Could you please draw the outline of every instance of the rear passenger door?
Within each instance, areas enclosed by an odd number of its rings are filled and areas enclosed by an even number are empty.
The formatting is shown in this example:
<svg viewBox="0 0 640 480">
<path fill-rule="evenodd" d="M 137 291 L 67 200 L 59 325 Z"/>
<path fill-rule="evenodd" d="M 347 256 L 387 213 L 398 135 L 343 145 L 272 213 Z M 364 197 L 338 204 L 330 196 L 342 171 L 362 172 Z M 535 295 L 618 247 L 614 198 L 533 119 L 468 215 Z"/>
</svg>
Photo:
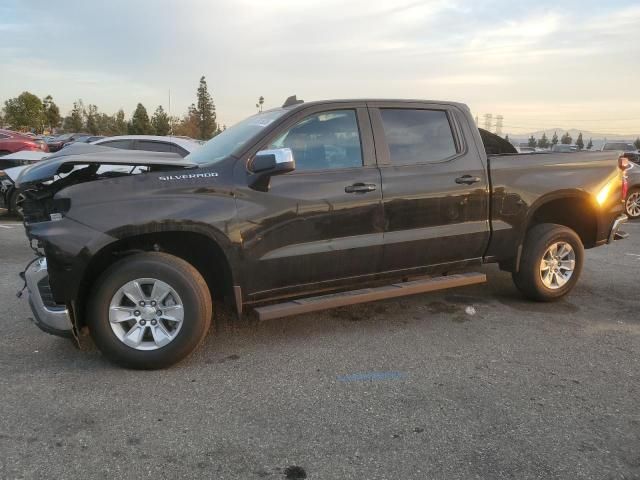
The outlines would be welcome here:
<svg viewBox="0 0 640 480">
<path fill-rule="evenodd" d="M 377 158 L 381 173 L 385 222 L 383 254 L 383 271 L 401 270 L 440 265 L 445 270 L 455 262 L 481 259 L 489 240 L 489 185 L 485 167 L 473 139 L 469 125 L 463 112 L 449 105 L 399 102 L 371 102 L 369 106 L 375 140 Z"/>
</svg>

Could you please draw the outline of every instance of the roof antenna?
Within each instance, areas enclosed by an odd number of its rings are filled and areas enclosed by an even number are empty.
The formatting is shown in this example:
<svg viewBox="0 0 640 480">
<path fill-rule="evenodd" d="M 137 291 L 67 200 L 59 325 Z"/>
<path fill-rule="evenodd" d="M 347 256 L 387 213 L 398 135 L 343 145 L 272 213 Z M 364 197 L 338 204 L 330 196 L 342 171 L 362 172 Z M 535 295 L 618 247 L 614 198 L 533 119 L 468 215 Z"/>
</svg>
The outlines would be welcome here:
<svg viewBox="0 0 640 480">
<path fill-rule="evenodd" d="M 288 97 L 282 107 L 283 108 L 289 107 L 295 105 L 304 103 L 304 101 L 302 100 L 298 100 L 296 95 L 291 95 L 293 96 Z"/>
</svg>

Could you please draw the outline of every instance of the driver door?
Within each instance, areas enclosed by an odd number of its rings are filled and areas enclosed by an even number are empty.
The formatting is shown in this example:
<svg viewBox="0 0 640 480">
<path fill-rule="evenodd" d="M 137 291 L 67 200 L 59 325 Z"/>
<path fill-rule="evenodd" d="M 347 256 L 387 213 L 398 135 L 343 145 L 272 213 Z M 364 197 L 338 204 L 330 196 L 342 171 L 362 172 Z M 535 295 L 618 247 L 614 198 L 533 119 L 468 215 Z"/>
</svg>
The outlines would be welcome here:
<svg viewBox="0 0 640 480">
<path fill-rule="evenodd" d="M 247 271 L 258 273 L 246 278 L 247 292 L 252 299 L 278 296 L 297 291 L 321 290 L 337 282 L 375 274 L 380 270 L 384 224 L 380 171 L 376 165 L 370 124 L 365 106 L 359 103 L 347 104 L 342 103 L 332 108 L 326 105 L 303 110 L 270 137 L 261 149 L 291 148 L 297 168 L 291 173 L 272 177 L 269 192 L 248 191 L 248 202 L 238 201 L 239 216 L 247 221 L 247 229 L 242 232 Z"/>
</svg>

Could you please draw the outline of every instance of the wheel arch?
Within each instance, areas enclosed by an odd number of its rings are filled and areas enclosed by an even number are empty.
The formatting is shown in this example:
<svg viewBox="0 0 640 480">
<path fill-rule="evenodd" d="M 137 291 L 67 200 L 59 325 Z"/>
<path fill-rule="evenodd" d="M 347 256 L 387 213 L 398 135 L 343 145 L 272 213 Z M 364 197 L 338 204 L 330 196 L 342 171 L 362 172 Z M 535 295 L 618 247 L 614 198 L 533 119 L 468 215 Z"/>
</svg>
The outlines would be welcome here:
<svg viewBox="0 0 640 480">
<path fill-rule="evenodd" d="M 519 271 L 523 245 L 530 230 L 536 226 L 545 223 L 558 224 L 569 228 L 576 232 L 586 249 L 598 246 L 598 207 L 592 195 L 580 190 L 564 190 L 541 197 L 530 206 L 517 243 L 517 254 L 514 271 Z"/>
<path fill-rule="evenodd" d="M 90 294 L 101 274 L 116 261 L 127 256 L 145 251 L 158 251 L 167 253 L 183 259 L 195 267 L 201 274 L 207 283 L 212 298 L 220 299 L 233 298 L 233 286 L 237 279 L 237 273 L 233 267 L 233 262 L 229 257 L 228 245 L 224 245 L 220 240 L 200 231 L 188 230 L 163 230 L 146 233 L 138 232 L 119 238 L 115 241 L 104 246 L 92 255 L 90 260 L 83 272 L 76 300 L 75 310 L 81 313 L 78 319 L 81 326 L 85 324 L 83 318 Z"/>
</svg>

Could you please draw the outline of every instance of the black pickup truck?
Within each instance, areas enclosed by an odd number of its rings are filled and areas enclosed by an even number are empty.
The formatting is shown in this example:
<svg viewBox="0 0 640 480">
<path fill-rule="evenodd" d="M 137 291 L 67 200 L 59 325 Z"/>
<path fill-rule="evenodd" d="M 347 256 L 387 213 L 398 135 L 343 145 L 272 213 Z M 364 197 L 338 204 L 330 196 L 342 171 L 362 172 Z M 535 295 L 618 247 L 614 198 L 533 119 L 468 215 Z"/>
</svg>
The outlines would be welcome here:
<svg viewBox="0 0 640 480">
<path fill-rule="evenodd" d="M 518 290 L 535 301 L 555 301 L 575 286 L 583 266 L 585 250 L 623 237 L 626 160 L 616 152 L 566 154 L 488 155 L 467 106 L 449 102 L 390 100 L 351 100 L 304 103 L 290 98 L 283 107 L 259 113 L 233 126 L 184 159 L 165 154 L 101 150 L 78 155 L 64 154 L 27 168 L 18 179 L 27 235 L 39 255 L 24 273 L 35 322 L 47 332 L 78 338 L 88 331 L 107 358 L 132 368 L 161 368 L 177 362 L 193 351 L 206 335 L 213 315 L 212 299 L 227 300 L 240 314 L 249 307 L 263 320 L 326 308 L 483 282 L 485 275 L 472 272 L 484 263 L 495 262 L 511 273 Z M 105 165 L 120 165 L 127 169 L 99 169 Z"/>
</svg>

